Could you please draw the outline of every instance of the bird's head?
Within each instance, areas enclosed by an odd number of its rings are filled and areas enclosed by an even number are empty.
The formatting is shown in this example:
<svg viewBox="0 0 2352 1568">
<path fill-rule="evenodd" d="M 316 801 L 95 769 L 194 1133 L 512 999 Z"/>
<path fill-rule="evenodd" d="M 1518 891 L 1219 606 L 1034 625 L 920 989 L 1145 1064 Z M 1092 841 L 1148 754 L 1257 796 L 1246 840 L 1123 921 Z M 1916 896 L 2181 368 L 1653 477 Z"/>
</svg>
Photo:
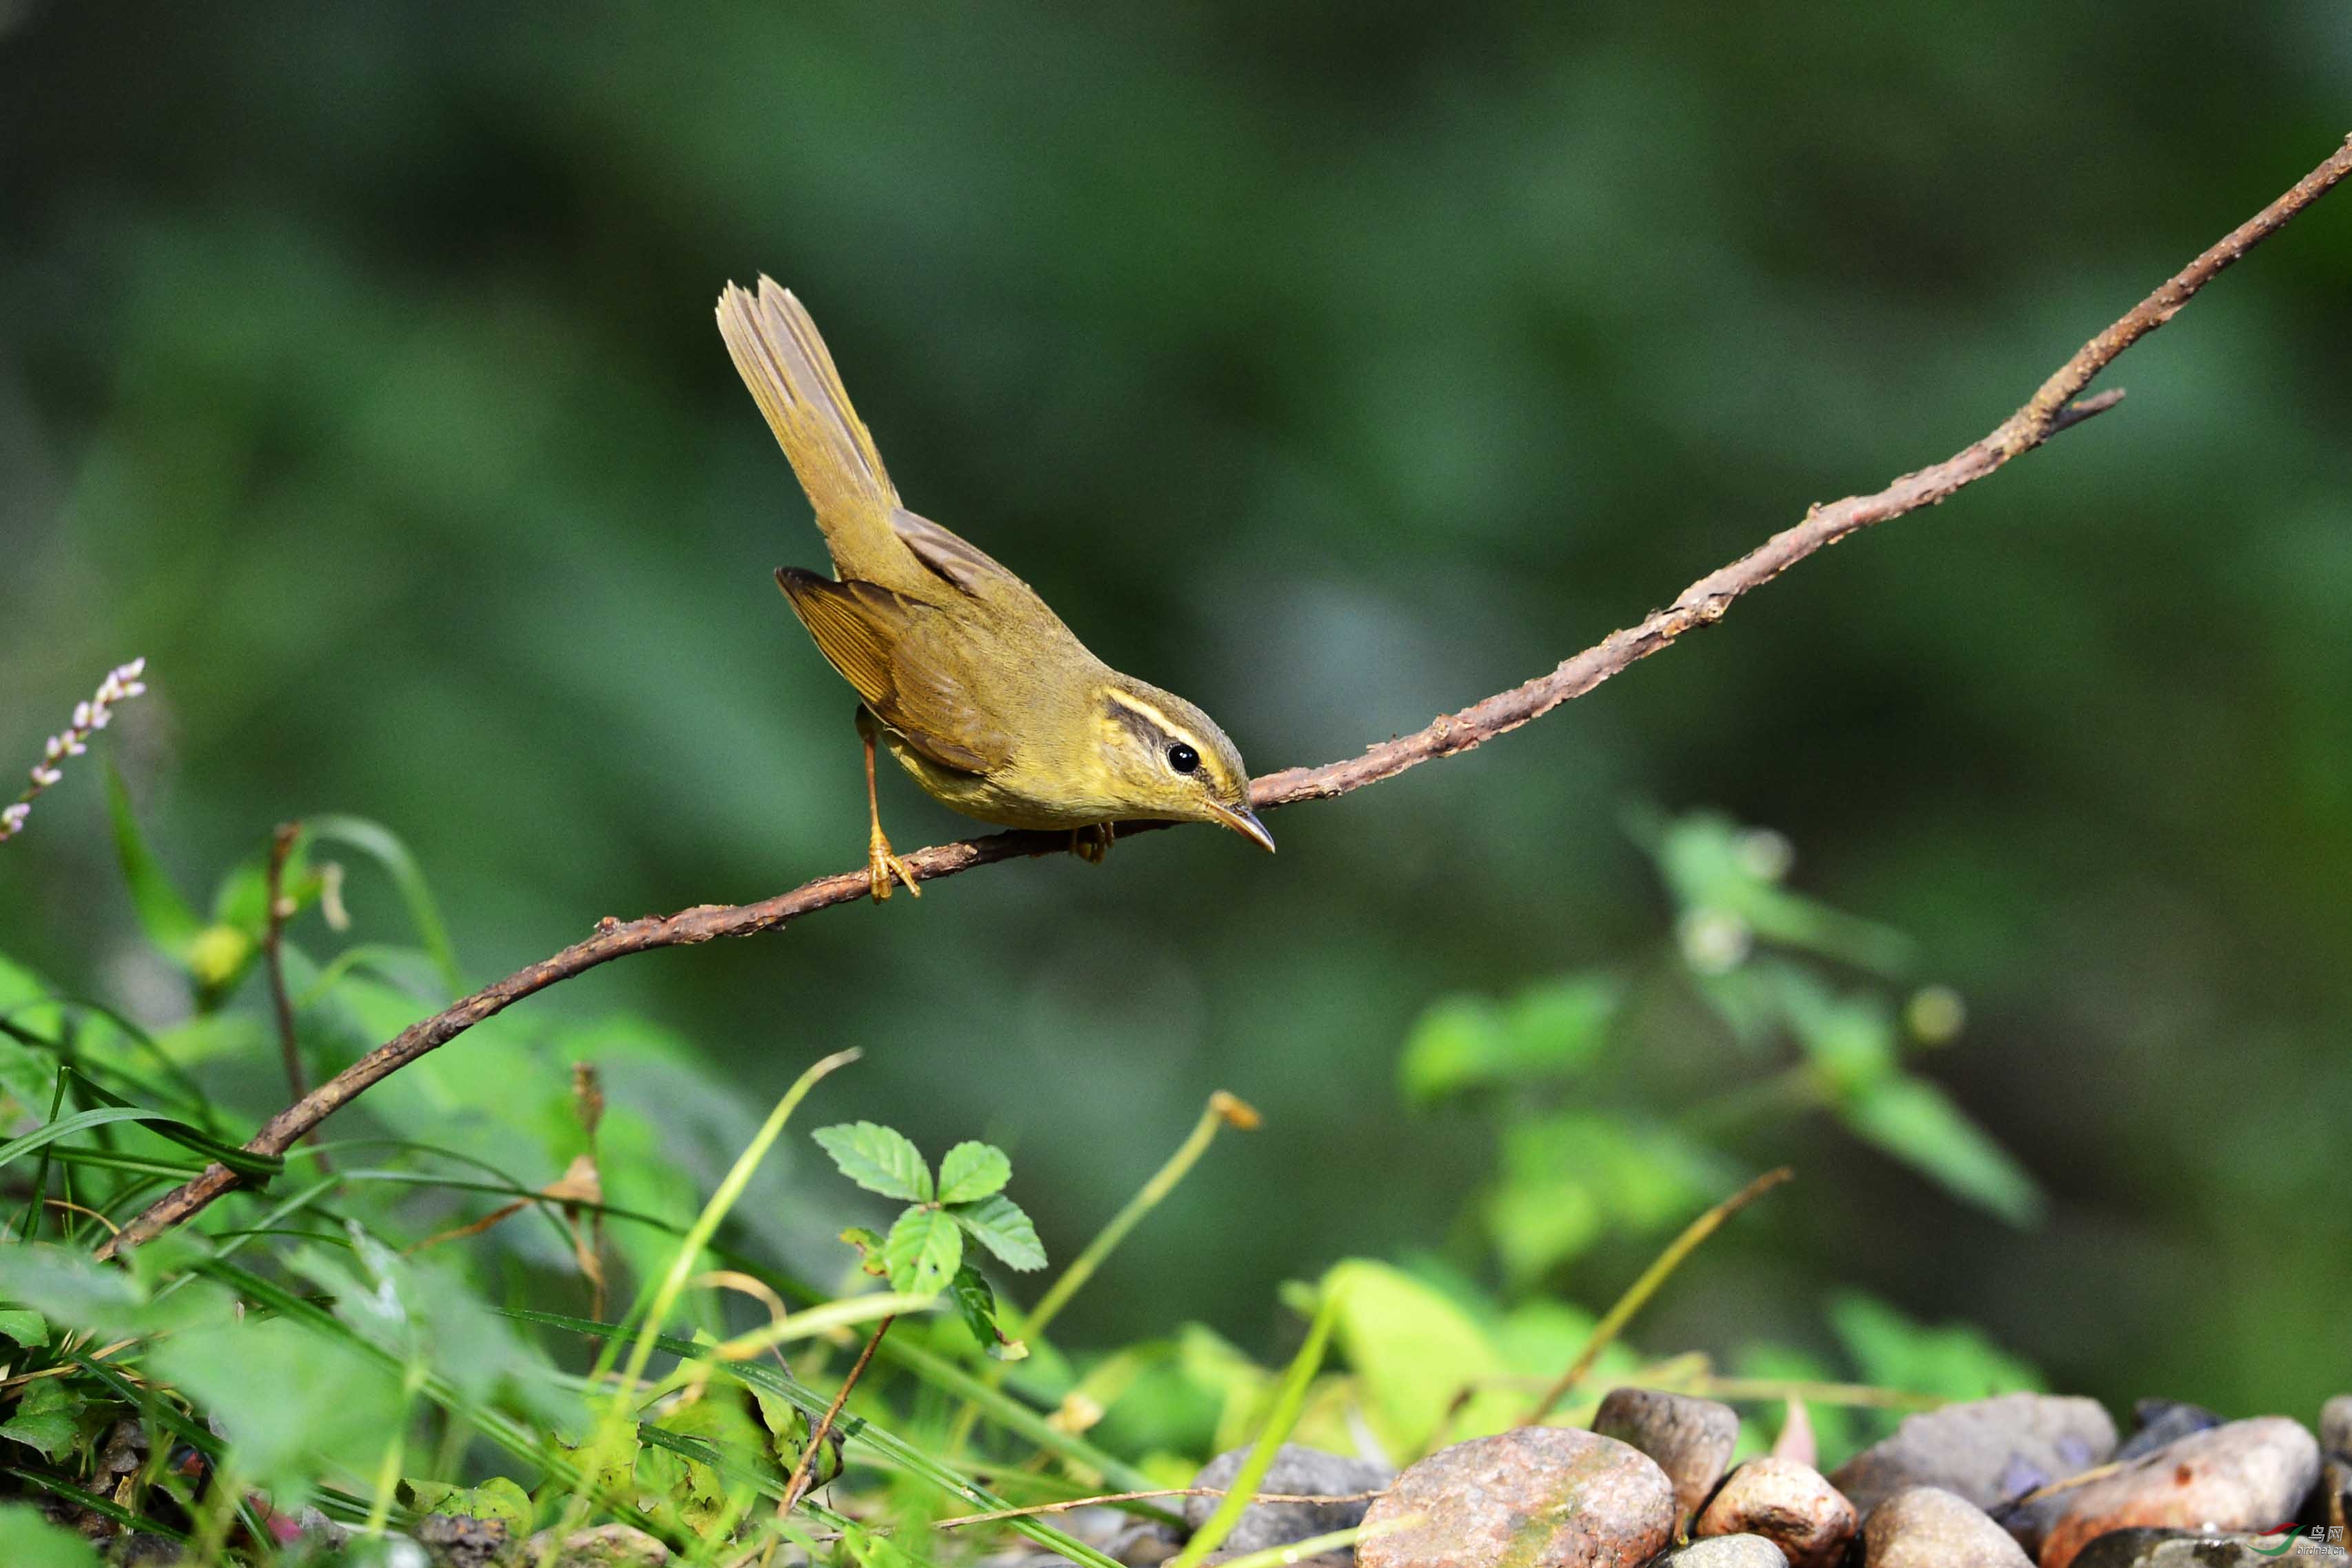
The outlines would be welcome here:
<svg viewBox="0 0 2352 1568">
<path fill-rule="evenodd" d="M 1196 706 L 1174 695 L 1125 677 L 1118 677 L 1097 688 L 1100 756 L 1109 784 L 1108 793 L 1121 816 L 1143 819 L 1213 822 L 1229 827 L 1271 853 L 1276 847 L 1273 837 L 1249 806 L 1249 775 L 1239 752 L 1222 729 Z"/>
</svg>

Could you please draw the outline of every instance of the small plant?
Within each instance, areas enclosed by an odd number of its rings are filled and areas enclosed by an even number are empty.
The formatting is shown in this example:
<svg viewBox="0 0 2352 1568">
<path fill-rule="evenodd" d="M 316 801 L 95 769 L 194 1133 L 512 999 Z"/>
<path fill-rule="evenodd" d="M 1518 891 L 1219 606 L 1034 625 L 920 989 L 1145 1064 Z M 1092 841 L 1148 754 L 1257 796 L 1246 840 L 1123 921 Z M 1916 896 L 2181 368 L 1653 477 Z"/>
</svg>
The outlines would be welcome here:
<svg viewBox="0 0 2352 1568">
<path fill-rule="evenodd" d="M 968 1236 L 1009 1268 L 1024 1272 L 1043 1268 L 1047 1259 L 1030 1216 L 1002 1192 L 1012 1177 L 1009 1156 L 984 1142 L 966 1141 L 949 1149 L 935 1176 L 913 1142 L 893 1129 L 866 1121 L 821 1128 L 813 1134 L 844 1174 L 866 1190 L 908 1203 L 885 1237 L 859 1226 L 846 1230 L 842 1238 L 861 1249 L 868 1272 L 886 1277 L 893 1290 L 920 1296 L 948 1290 L 977 1341 L 1002 1360 L 1025 1357 L 1026 1346 L 1002 1331 L 993 1289 L 980 1270 L 965 1258 L 964 1237 Z"/>
<path fill-rule="evenodd" d="M 2035 1222 L 2043 1200 L 2031 1174 L 1911 1060 L 1952 1040 L 1963 1027 L 1963 1004 L 1949 988 L 1906 982 L 1916 957 L 1906 936 L 1797 894 L 1784 885 L 1794 857 L 1786 838 L 1705 812 L 1673 818 L 1643 813 L 1630 824 L 1631 837 L 1652 858 L 1676 913 L 1671 942 L 1628 963 L 1541 980 L 1506 1000 L 1455 995 L 1434 1003 L 1412 1029 L 1399 1065 L 1405 1098 L 1421 1107 L 1468 1103 L 1486 1108 L 1497 1124 L 1497 1174 L 1483 1198 L 1481 1218 L 1514 1289 L 1531 1290 L 1612 1236 L 1642 1241 L 1677 1227 L 1748 1174 L 1728 1142 L 1743 1127 L 1819 1111 L 1966 1203 L 2021 1226 Z M 1634 1069 L 1672 1056 L 1685 1064 L 1678 1084 Z"/>
</svg>

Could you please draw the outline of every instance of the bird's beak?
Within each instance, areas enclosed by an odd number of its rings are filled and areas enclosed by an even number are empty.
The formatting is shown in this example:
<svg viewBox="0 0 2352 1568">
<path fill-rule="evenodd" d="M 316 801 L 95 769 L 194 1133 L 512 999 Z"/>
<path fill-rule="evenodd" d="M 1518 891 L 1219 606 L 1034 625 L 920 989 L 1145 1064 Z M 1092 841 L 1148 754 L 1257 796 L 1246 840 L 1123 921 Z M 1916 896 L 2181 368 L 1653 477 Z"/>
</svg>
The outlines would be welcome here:
<svg viewBox="0 0 2352 1568">
<path fill-rule="evenodd" d="M 1276 852 L 1276 840 L 1258 817 L 1247 808 L 1235 809 L 1213 801 L 1209 804 L 1210 809 L 1220 822 L 1249 839 L 1269 853 Z"/>
</svg>

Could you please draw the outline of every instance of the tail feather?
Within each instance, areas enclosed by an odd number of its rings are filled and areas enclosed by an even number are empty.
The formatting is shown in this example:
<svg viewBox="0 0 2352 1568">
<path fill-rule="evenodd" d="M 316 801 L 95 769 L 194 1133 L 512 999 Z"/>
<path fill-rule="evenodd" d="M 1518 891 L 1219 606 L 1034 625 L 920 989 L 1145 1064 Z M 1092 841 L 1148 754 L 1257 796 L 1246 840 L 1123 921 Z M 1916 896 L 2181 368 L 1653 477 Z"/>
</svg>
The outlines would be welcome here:
<svg viewBox="0 0 2352 1568">
<path fill-rule="evenodd" d="M 900 503 L 869 432 L 857 417 L 821 335 L 795 296 L 762 274 L 755 294 L 730 282 L 716 305 L 717 321 L 734 363 L 787 456 L 814 508 L 839 574 L 891 582 L 908 554 L 894 534 L 889 518 Z"/>
</svg>

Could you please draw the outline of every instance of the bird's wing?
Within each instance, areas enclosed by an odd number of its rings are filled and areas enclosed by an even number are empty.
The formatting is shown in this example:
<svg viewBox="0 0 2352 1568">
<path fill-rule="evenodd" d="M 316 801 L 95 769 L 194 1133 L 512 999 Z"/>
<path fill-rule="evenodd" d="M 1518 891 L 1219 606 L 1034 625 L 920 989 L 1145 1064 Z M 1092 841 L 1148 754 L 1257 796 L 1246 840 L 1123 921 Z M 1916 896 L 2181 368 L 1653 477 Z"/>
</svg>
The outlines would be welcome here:
<svg viewBox="0 0 2352 1568">
<path fill-rule="evenodd" d="M 971 597 L 986 598 L 991 588 L 1006 584 L 1025 587 L 1012 573 L 975 546 L 942 526 L 902 508 L 891 512 L 890 522 L 898 537 L 931 573 Z"/>
<path fill-rule="evenodd" d="M 777 572 L 778 584 L 819 648 L 877 716 L 915 751 L 942 767 L 983 773 L 1001 766 L 1012 754 L 1012 738 L 984 714 L 963 681 L 952 671 L 940 611 L 871 584 L 856 581 L 837 582 L 789 567 Z"/>
<path fill-rule="evenodd" d="M 857 416 L 817 328 L 793 295 L 763 274 L 755 293 L 730 282 L 718 300 L 716 318 L 734 363 L 783 449 L 809 498 L 840 576 L 890 582 L 904 579 L 908 563 L 890 521 L 899 501 L 870 434 Z"/>
</svg>

